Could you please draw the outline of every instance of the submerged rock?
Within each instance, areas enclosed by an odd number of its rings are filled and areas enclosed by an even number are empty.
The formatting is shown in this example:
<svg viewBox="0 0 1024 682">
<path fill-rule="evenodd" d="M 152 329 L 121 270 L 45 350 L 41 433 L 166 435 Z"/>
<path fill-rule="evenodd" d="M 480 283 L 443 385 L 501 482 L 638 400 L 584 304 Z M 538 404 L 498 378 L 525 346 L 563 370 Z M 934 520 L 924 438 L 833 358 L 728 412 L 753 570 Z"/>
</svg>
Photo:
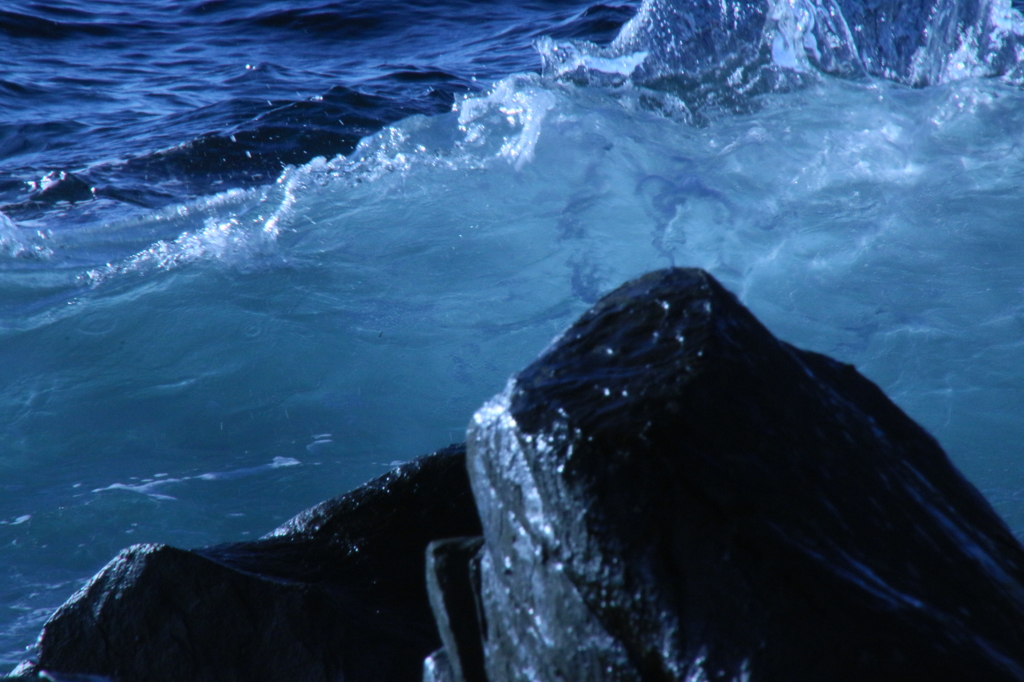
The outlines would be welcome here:
<svg viewBox="0 0 1024 682">
<path fill-rule="evenodd" d="M 34 676 L 40 671 L 56 671 L 58 679 L 78 680 L 72 673 L 111 677 L 118 682 L 254 681 L 415 680 L 420 678 L 424 657 L 441 646 L 424 583 L 425 547 L 436 537 L 480 534 L 466 473 L 462 445 L 421 458 L 347 494 L 306 511 L 261 540 L 187 551 L 163 545 L 138 545 L 123 551 L 49 619 L 39 640 L 37 661 L 20 667 L 16 675 Z"/>
<path fill-rule="evenodd" d="M 468 466 L 486 540 L 479 559 L 487 676 L 491 680 L 770 680 L 801 681 L 1024 680 L 1024 551 L 984 499 L 955 469 L 935 441 L 852 367 L 778 341 L 714 278 L 699 270 L 670 269 L 645 275 L 604 297 L 474 417 L 468 437 Z"/>
</svg>

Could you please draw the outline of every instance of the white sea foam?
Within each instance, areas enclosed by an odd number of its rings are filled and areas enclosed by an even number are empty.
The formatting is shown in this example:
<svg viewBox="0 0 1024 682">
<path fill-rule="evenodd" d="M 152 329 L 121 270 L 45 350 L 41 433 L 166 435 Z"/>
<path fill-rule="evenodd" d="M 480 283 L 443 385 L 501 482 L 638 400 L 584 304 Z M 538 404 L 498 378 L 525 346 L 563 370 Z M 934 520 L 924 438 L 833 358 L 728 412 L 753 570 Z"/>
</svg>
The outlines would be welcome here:
<svg viewBox="0 0 1024 682">
<path fill-rule="evenodd" d="M 156 271 L 169 271 L 197 261 L 218 261 L 231 265 L 247 265 L 256 259 L 274 253 L 282 219 L 286 218 L 304 179 L 304 175 L 285 172 L 272 187 L 247 190 L 232 190 L 185 205 L 177 206 L 154 215 L 150 220 L 165 223 L 178 223 L 187 228 L 174 238 L 159 240 L 142 250 L 128 256 L 121 261 L 90 269 L 80 276 L 80 281 L 94 287 L 115 276 L 127 274 L 144 275 Z M 131 222 L 137 230 L 140 221 L 136 219 Z M 313 169 L 321 159 L 310 163 Z"/>
<path fill-rule="evenodd" d="M 295 458 L 278 456 L 267 464 L 224 471 L 203 473 L 194 476 L 170 477 L 166 474 L 155 474 L 154 478 L 137 483 L 115 483 L 99 488 L 93 489 L 92 493 L 100 493 L 110 491 L 125 491 L 145 495 L 158 500 L 176 500 L 176 497 L 158 491 L 165 487 L 195 480 L 208 481 L 223 481 L 256 476 L 272 470 L 287 467 L 297 466 L 302 463 Z"/>
<path fill-rule="evenodd" d="M 0 257 L 39 260 L 46 260 L 52 257 L 53 253 L 51 248 L 46 243 L 49 235 L 39 230 L 34 237 L 26 236 L 16 223 L 0 211 Z"/>
</svg>

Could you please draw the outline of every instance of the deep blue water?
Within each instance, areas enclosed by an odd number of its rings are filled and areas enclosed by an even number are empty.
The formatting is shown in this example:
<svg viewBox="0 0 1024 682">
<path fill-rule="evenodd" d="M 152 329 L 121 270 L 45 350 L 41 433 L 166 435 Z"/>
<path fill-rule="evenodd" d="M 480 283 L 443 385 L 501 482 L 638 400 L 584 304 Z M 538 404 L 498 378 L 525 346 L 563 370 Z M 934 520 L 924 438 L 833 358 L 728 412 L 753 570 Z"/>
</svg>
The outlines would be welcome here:
<svg viewBox="0 0 1024 682">
<path fill-rule="evenodd" d="M 284 166 L 350 152 L 360 138 L 412 113 L 436 114 L 451 109 L 454 94 L 475 91 L 504 74 L 540 69 L 540 61 L 530 42 L 542 35 L 609 42 L 635 8 L 630 3 L 544 2 L 166 2 L 147 0 L 139 2 L 8 2 L 0 12 L 0 108 L 0 204 L 12 219 L 31 220 L 45 214 L 60 200 L 98 199 L 95 205 L 72 212 L 71 220 L 116 203 L 123 208 L 161 206 L 233 187 L 244 187 L 273 181 Z M 83 180 L 45 189 L 63 171 Z"/>
<path fill-rule="evenodd" d="M 6 2 L 0 20 L 0 666 L 20 662 L 46 617 L 119 549 L 136 541 L 193 546 L 259 536 L 307 506 L 351 488 L 399 462 L 462 438 L 472 412 L 600 294 L 645 271 L 670 264 L 704 266 L 727 285 L 781 338 L 854 364 L 932 432 L 1019 535 L 1024 534 L 1024 241 L 1023 17 L 1010 1 L 976 2 L 582 2 L 152 2 Z"/>
</svg>

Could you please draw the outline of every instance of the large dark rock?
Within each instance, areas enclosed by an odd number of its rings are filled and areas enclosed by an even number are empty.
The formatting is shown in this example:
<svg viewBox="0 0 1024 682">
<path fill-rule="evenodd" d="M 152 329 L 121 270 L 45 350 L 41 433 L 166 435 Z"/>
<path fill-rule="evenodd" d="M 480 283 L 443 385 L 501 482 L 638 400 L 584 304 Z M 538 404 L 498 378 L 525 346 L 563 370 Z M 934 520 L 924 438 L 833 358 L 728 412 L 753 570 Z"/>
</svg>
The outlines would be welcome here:
<svg viewBox="0 0 1024 682">
<path fill-rule="evenodd" d="M 778 341 L 723 287 L 703 271 L 674 269 L 649 274 L 608 294 L 474 417 L 467 444 L 470 475 L 486 541 L 479 559 L 487 673 L 490 680 L 702 680 L 872 682 L 919 680 L 1024 680 L 1024 550 L 982 497 L 954 468 L 936 442 L 852 367 Z"/>
<path fill-rule="evenodd" d="M 21 667 L 16 674 L 33 675 L 40 670 L 106 676 L 118 682 L 281 681 L 395 681 L 420 679 L 424 658 L 441 645 L 424 583 L 426 545 L 436 537 L 478 535 L 480 528 L 465 472 L 464 448 L 460 445 L 416 460 L 350 493 L 310 509 L 261 540 L 186 551 L 162 545 L 137 545 L 122 552 L 49 619 L 40 638 L 37 662 Z M 86 679 L 56 675 L 60 679 Z"/>
</svg>

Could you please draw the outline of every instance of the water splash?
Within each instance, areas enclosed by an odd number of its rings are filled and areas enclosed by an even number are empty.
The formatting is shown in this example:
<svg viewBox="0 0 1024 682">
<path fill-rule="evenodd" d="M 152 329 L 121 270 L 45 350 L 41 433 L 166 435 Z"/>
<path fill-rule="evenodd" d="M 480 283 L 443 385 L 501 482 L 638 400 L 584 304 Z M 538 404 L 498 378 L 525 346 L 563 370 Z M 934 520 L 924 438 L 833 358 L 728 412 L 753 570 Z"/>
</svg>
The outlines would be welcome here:
<svg viewBox="0 0 1024 682">
<path fill-rule="evenodd" d="M 302 190 L 306 176 L 292 168 L 285 171 L 273 186 L 244 190 L 232 190 L 188 204 L 170 208 L 156 214 L 150 221 L 179 223 L 185 226 L 198 223 L 196 227 L 182 231 L 175 238 L 160 240 L 120 261 L 90 269 L 80 276 L 79 281 L 93 288 L 118 275 L 135 274 L 143 275 L 156 271 L 169 271 L 197 261 L 210 260 L 239 265 L 251 263 L 256 257 L 274 254 L 282 222 L 288 215 L 295 201 L 296 193 Z M 323 165 L 323 159 L 315 159 L 309 166 Z M 110 230 L 117 231 L 116 224 Z"/>
<path fill-rule="evenodd" d="M 0 211 L 0 260 L 7 258 L 34 260 L 49 260 L 53 255 L 53 251 L 45 242 L 49 238 L 48 234 L 42 231 L 37 232 L 34 238 L 25 236 L 22 230 L 7 216 Z"/>
<path fill-rule="evenodd" d="M 867 5 L 851 0 L 764 0 L 760 2 L 720 1 L 645 0 L 635 17 L 626 24 L 610 46 L 602 47 L 583 41 L 542 40 L 537 43 L 546 75 L 570 82 L 605 85 L 626 83 L 676 92 L 693 109 L 723 103 L 742 110 L 750 96 L 766 92 L 781 92 L 810 83 L 814 76 L 827 75 L 849 78 L 878 77 L 913 86 L 937 85 L 967 78 L 996 77 L 1013 84 L 1024 83 L 1024 16 L 1006 0 L 923 0 L 913 3 L 889 1 Z"/>
<path fill-rule="evenodd" d="M 457 105 L 459 126 L 465 135 L 464 145 L 477 145 L 494 138 L 496 132 L 507 126 L 511 133 L 502 137 L 497 156 L 510 160 L 518 171 L 527 162 L 532 160 L 543 122 L 548 113 L 555 105 L 555 99 L 551 92 L 540 86 L 535 76 L 529 75 L 502 79 L 486 97 L 466 97 Z"/>
</svg>

